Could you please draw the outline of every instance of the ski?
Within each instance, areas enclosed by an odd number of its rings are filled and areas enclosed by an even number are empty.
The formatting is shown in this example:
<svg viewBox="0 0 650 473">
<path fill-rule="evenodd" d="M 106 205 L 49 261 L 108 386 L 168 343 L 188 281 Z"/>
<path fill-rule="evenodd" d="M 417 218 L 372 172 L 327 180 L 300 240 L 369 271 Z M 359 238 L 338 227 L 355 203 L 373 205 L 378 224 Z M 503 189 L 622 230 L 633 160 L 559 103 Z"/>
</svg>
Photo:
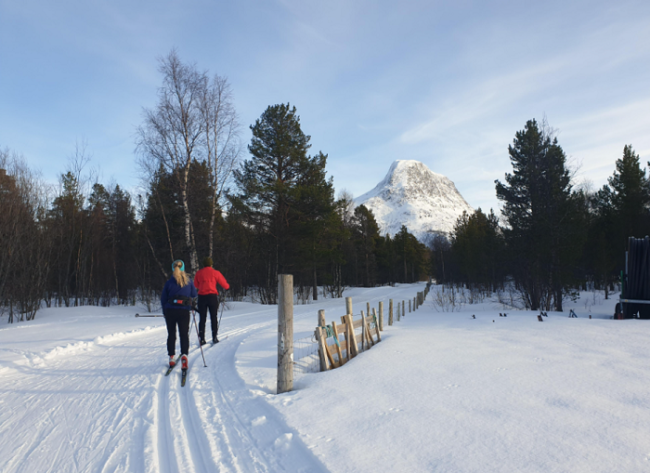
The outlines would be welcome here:
<svg viewBox="0 0 650 473">
<path fill-rule="evenodd" d="M 184 387 L 186 382 L 187 374 L 188 369 L 184 369 L 182 370 L 181 387 Z"/>
<path fill-rule="evenodd" d="M 180 360 L 181 356 L 179 355 L 176 359 L 174 366 L 169 366 L 165 374 L 165 376 L 168 376 L 172 371 L 176 365 L 180 363 Z"/>
<path fill-rule="evenodd" d="M 210 344 L 205 344 L 210 346 L 206 347 L 208 348 L 217 345 L 219 343 L 221 343 L 227 339 L 228 339 L 228 336 L 226 336 L 224 337 L 219 339 L 219 342 L 215 343 L 213 342 L 208 343 Z"/>
</svg>

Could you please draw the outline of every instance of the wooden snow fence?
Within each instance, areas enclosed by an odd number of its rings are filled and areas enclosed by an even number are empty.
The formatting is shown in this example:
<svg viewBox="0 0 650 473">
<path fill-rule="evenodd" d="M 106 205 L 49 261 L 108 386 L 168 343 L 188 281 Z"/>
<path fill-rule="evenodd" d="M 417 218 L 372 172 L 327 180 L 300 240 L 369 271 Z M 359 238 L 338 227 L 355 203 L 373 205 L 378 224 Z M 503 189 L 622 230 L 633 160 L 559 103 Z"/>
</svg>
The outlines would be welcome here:
<svg viewBox="0 0 650 473">
<path fill-rule="evenodd" d="M 318 326 L 315 330 L 315 339 L 317 340 L 321 372 L 340 367 L 362 352 L 381 341 L 381 332 L 384 328 L 384 303 L 379 301 L 379 315 L 375 308 L 370 308 L 370 303 L 366 303 L 366 314 L 362 310 L 358 319 L 354 319 L 351 298 L 347 297 L 346 302 L 346 315 L 340 317 L 340 323 L 332 322 L 328 325 L 325 320 L 325 310 L 319 310 Z M 396 301 L 395 305 L 393 299 L 389 299 L 388 310 L 388 325 L 392 326 L 394 322 L 394 310 L 396 308 L 397 322 L 406 316 L 406 300 Z M 414 312 L 422 306 L 429 291 L 429 284 L 424 290 L 408 301 L 409 313 Z"/>
<path fill-rule="evenodd" d="M 342 316 L 340 325 L 333 321 L 327 326 L 324 321 L 324 311 L 319 311 L 319 326 L 315 331 L 316 340 L 318 340 L 321 371 L 337 368 L 343 365 L 361 352 L 370 348 L 381 341 L 380 331 L 375 309 L 373 307 L 373 316 L 366 316 L 362 310 L 358 320 L 350 313 Z M 333 343 L 327 341 L 331 339 Z"/>
</svg>

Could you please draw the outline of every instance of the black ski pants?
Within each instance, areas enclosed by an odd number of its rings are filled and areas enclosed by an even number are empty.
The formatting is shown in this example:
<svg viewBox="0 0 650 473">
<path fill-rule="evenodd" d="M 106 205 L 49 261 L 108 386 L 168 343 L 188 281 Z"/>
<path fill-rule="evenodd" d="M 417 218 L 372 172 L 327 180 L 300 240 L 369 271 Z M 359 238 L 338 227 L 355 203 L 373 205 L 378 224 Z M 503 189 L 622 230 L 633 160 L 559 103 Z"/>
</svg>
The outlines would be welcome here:
<svg viewBox="0 0 650 473">
<path fill-rule="evenodd" d="M 199 326 L 199 334 L 201 341 L 205 340 L 205 331 L 207 315 L 209 309 L 213 341 L 218 336 L 218 320 L 217 316 L 219 304 L 218 294 L 209 294 L 207 295 L 198 295 L 198 309 L 200 317 Z"/>
<path fill-rule="evenodd" d="M 176 334 L 176 327 L 178 327 L 180 342 L 181 354 L 188 355 L 189 346 L 190 310 L 175 308 L 167 308 L 163 310 L 168 333 L 167 346 L 168 356 L 175 356 Z"/>
</svg>

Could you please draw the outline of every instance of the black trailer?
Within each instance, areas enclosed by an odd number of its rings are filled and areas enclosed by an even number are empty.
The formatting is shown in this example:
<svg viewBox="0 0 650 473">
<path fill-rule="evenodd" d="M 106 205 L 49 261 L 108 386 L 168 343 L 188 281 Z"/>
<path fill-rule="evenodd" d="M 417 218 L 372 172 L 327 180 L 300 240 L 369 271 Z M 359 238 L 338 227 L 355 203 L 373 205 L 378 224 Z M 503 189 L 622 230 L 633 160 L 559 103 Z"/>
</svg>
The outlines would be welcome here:
<svg viewBox="0 0 650 473">
<path fill-rule="evenodd" d="M 646 236 L 644 239 L 638 239 L 631 236 L 628 240 L 628 250 L 626 253 L 625 270 L 621 275 L 621 294 L 616 309 L 615 318 L 635 318 L 650 319 L 650 237 Z"/>
</svg>

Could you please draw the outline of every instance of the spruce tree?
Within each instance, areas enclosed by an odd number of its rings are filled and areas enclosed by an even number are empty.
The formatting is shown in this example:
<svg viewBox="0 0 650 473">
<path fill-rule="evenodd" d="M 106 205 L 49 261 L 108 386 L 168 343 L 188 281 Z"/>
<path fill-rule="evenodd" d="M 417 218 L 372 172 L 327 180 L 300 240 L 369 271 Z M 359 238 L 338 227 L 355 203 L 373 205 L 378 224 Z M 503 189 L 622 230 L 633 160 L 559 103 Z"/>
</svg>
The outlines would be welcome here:
<svg viewBox="0 0 650 473">
<path fill-rule="evenodd" d="M 611 190 L 611 203 L 620 233 L 619 240 L 616 244 L 619 248 L 627 243 L 627 238 L 633 236 L 639 238 L 644 237 L 648 231 L 648 205 L 650 201 L 650 191 L 645 169 L 641 168 L 639 157 L 634 151 L 631 145 L 625 145 L 622 158 L 616 161 L 616 169 L 613 175 L 607 180 Z"/>
<path fill-rule="evenodd" d="M 639 155 L 635 153 L 631 145 L 625 145 L 622 158 L 616 161 L 614 174 L 608 178 L 608 183 L 593 196 L 591 201 L 593 212 L 592 222 L 590 226 L 589 265 L 597 282 L 608 286 L 618 279 L 618 275 L 623 268 L 627 242 L 629 237 L 641 238 L 650 233 L 650 214 L 648 208 L 650 201 L 650 185 L 645 169 L 641 168 Z"/>
</svg>

